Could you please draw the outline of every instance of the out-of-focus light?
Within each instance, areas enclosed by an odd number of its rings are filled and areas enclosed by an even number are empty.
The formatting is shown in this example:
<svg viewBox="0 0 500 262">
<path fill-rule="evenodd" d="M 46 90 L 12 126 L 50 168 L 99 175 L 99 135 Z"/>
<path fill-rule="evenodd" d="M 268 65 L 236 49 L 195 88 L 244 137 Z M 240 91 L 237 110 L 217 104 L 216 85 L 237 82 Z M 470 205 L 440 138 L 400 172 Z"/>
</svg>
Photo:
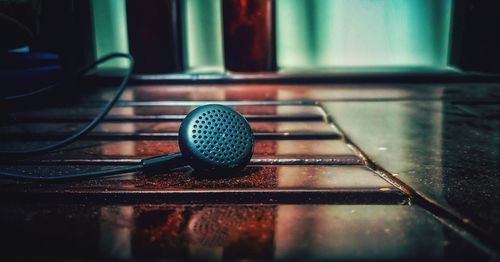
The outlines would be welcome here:
<svg viewBox="0 0 500 262">
<path fill-rule="evenodd" d="M 30 52 L 30 50 L 29 46 L 26 46 L 17 48 L 13 49 L 11 49 L 7 52 L 14 53 L 26 53 Z"/>
<path fill-rule="evenodd" d="M 220 1 L 202 0 L 183 0 L 182 3 L 182 13 L 184 48 L 184 62 L 188 70 L 194 72 L 212 72 L 223 71 L 222 39 L 221 24 L 221 6 Z"/>
<path fill-rule="evenodd" d="M 125 0 L 91 0 L 92 7 L 95 48 L 95 60 L 107 54 L 114 52 L 120 52 L 127 53 L 129 52 L 127 28 L 126 7 Z M 128 61 L 123 59 L 116 59 L 98 67 L 105 68 L 128 67 Z"/>
<path fill-rule="evenodd" d="M 446 67 L 448 63 L 448 52 L 452 4 L 452 0 L 390 0 L 384 1 L 362 0 L 277 0 L 277 61 L 279 66 L 283 68 L 316 68 L 338 66 L 419 66 Z"/>
</svg>

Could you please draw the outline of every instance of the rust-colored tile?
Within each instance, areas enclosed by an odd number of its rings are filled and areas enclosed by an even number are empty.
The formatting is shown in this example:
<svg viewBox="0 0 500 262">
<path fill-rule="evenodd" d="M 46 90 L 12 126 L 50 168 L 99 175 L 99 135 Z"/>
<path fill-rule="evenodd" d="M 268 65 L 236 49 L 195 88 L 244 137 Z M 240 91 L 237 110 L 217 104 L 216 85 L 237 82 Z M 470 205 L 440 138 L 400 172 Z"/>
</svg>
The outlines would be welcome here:
<svg viewBox="0 0 500 262">
<path fill-rule="evenodd" d="M 321 121 L 300 122 L 296 121 L 290 122 L 283 121 L 275 122 L 263 121 L 259 122 L 255 121 L 250 123 L 252 128 L 255 133 L 271 133 L 294 134 L 325 134 L 338 135 L 339 131 L 333 126 Z M 73 123 L 20 123 L 22 124 L 9 125 L 0 127 L 0 132 L 3 136 L 3 138 L 14 139 L 17 137 L 29 138 L 27 137 L 35 138 L 39 135 L 44 135 L 67 136 L 81 128 L 83 124 Z M 180 126 L 181 121 L 166 121 L 162 123 L 157 122 L 125 123 L 102 123 L 95 128 L 93 133 L 103 134 L 108 133 L 133 134 L 138 133 L 171 133 L 176 134 Z"/>
<path fill-rule="evenodd" d="M 256 259 L 272 259 L 274 250 L 275 208 L 271 206 L 251 207 L 230 207 L 224 208 L 205 206 L 194 211 L 187 207 L 159 210 L 155 207 L 145 208 L 138 208 L 135 212 L 136 227 L 131 236 L 135 243 L 138 257 L 158 258 L 157 254 L 161 254 L 169 250 L 167 257 L 174 259 L 215 259 L 220 260 L 225 259 L 229 260 L 245 258 Z M 184 221 L 187 214 L 189 221 Z M 187 252 L 177 252 L 183 249 Z M 165 257 L 163 254 L 158 257 Z"/>
<path fill-rule="evenodd" d="M 313 116 L 322 116 L 323 114 L 319 106 L 311 105 L 248 105 L 246 106 L 230 106 L 232 107 L 243 115 L 264 116 Z M 140 106 L 136 107 L 130 106 L 118 106 L 114 108 L 109 112 L 108 116 L 140 116 L 163 115 L 186 115 L 198 106 L 189 106 L 176 105 L 174 106 Z M 68 107 L 51 107 L 40 109 L 18 112 L 14 114 L 15 117 L 21 119 L 29 117 L 37 117 L 41 118 L 48 117 L 63 117 L 92 116 L 97 115 L 100 111 L 102 107 L 88 107 L 80 106 L 78 107 L 70 106 Z"/>
<path fill-rule="evenodd" d="M 229 84 L 225 85 L 177 85 L 173 86 L 161 85 L 151 85 L 135 86 L 128 89 L 122 98 L 123 101 L 209 101 L 265 101 L 316 100 L 321 101 L 330 100 L 350 100 L 405 99 L 432 98 L 441 98 L 441 93 L 443 88 L 431 85 L 414 88 L 410 85 L 366 85 L 344 84 L 310 84 L 306 85 L 298 84 Z M 105 89 L 102 93 L 92 95 L 87 97 L 91 100 L 109 100 L 114 92 L 114 89 Z"/>
<path fill-rule="evenodd" d="M 444 261 L 457 260 L 457 254 L 465 261 L 488 261 L 493 259 L 492 254 L 468 241 L 471 237 L 468 233 L 457 233 L 418 206 L 384 205 L 337 205 L 217 204 L 189 205 L 161 204 L 119 205 L 71 204 L 63 205 L 46 204 L 42 205 L 4 205 L 0 207 L 0 240 L 3 244 L 3 256 L 21 260 L 47 258 L 65 260 L 76 257 L 97 260 L 298 260 L 338 260 L 342 261 L 387 260 L 419 260 Z M 78 236 L 78 244 L 73 240 Z"/>
<path fill-rule="evenodd" d="M 206 190 L 210 189 L 223 190 L 261 189 L 312 190 L 328 189 L 335 190 L 359 190 L 374 191 L 378 190 L 385 191 L 396 189 L 365 166 L 284 166 L 248 166 L 241 174 L 224 178 L 223 174 L 206 175 L 193 173 L 191 168 L 183 168 L 173 171 L 146 176 L 140 174 L 114 178 L 100 179 L 89 182 L 75 182 L 59 184 L 50 184 L 30 186 L 25 184 L 17 186 L 8 180 L 2 182 L 3 186 L 1 190 L 11 191 L 22 190 L 35 191 L 39 190 L 46 191 L 51 191 L 64 189 L 65 191 L 94 192 L 98 191 L 145 192 L 155 191 L 167 193 L 171 191 L 185 190 Z M 24 175 L 55 176 L 90 171 L 112 169 L 114 166 L 36 166 L 10 167 L 0 165 L 0 170 L 19 173 Z"/>
<path fill-rule="evenodd" d="M 112 141 L 104 142 L 80 141 L 64 149 L 37 158 L 41 159 L 114 159 L 125 158 L 140 159 L 165 154 L 178 152 L 178 144 L 174 139 L 169 141 L 120 141 L 116 142 Z M 303 157 L 309 158 L 319 156 L 328 156 L 345 155 L 354 156 L 354 154 L 343 141 L 339 140 L 260 140 L 255 143 L 254 154 L 255 157 L 278 156 L 302 158 Z M 16 144 L 7 142 L 5 144 L 14 147 Z M 19 145 L 26 143 L 16 143 Z"/>
<path fill-rule="evenodd" d="M 407 196 L 366 168 L 358 166 L 249 166 L 238 174 L 206 174 L 193 172 L 192 168 L 186 167 L 167 172 L 146 175 L 140 173 L 111 178 L 77 182 L 38 184 L 28 184 L 5 180 L 1 181 L 0 194 L 2 200 L 10 202 L 21 201 L 77 202 L 83 200 L 87 202 L 114 202 L 118 203 L 137 202 L 153 202 L 212 203 L 216 202 L 239 203 L 269 202 L 288 203 L 375 203 L 398 204 L 407 202 Z M 34 166 L 12 167 L 0 166 L 0 170 L 33 175 L 55 176 L 59 175 L 98 169 L 94 166 Z M 107 166 L 99 169 L 109 169 L 114 167 Z"/>
<path fill-rule="evenodd" d="M 130 100 L 143 101 L 193 101 L 239 101 L 243 100 L 266 101 L 272 101 L 277 100 L 277 95 L 278 89 L 270 85 L 254 85 L 243 88 L 240 86 L 233 86 L 229 87 L 218 85 L 206 85 L 202 86 L 182 85 L 169 86 L 161 85 L 148 85 L 147 88 L 144 86 L 136 86 L 128 88 L 122 97 L 124 101 Z M 100 100 L 109 100 L 114 94 L 114 89 L 109 89 L 100 93 L 89 96 L 89 99 Z"/>
<path fill-rule="evenodd" d="M 344 155 L 353 155 L 353 153 L 343 141 L 337 140 L 282 140 L 276 141 L 264 140 L 256 143 L 255 150 L 256 154 L 286 156 L 321 156 Z"/>
</svg>

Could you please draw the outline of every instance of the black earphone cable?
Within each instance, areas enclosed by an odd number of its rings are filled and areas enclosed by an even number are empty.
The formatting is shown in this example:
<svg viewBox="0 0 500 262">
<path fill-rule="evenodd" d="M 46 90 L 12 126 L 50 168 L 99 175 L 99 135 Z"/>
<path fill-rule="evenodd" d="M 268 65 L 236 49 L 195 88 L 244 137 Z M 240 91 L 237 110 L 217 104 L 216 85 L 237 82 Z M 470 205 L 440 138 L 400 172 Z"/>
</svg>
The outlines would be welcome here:
<svg viewBox="0 0 500 262">
<path fill-rule="evenodd" d="M 5 158 L 3 159 L 16 160 L 21 158 L 43 153 L 46 153 L 73 143 L 82 136 L 88 133 L 94 129 L 109 112 L 113 107 L 121 96 L 126 87 L 128 81 L 132 73 L 134 65 L 134 60 L 131 55 L 123 53 L 113 53 L 107 55 L 84 67 L 78 71 L 77 76 L 83 75 L 87 73 L 92 69 L 101 64 L 112 59 L 119 58 L 125 58 L 129 60 L 130 64 L 126 74 L 120 84 L 114 96 L 109 103 L 105 105 L 101 111 L 90 123 L 74 134 L 62 140 L 49 145 L 33 149 L 14 151 L 0 151 L 0 159 Z M 24 94 L 6 97 L 1 100 L 7 101 L 24 98 L 45 92 L 59 85 L 59 83 L 31 92 Z"/>
<path fill-rule="evenodd" d="M 24 175 L 0 170 L 0 179 L 9 179 L 33 182 L 61 182 L 80 179 L 92 179 L 123 174 L 140 171 L 146 173 L 169 170 L 175 168 L 188 165 L 196 170 L 210 173 L 215 171 L 228 174 L 240 170 L 248 164 L 253 153 L 254 140 L 251 128 L 242 115 L 232 109 L 222 105 L 210 104 L 199 107 L 188 114 L 181 124 L 179 132 L 179 142 L 180 152 L 143 159 L 139 164 L 126 167 L 118 167 L 105 170 L 85 172 L 65 175 L 49 176 L 42 176 Z M 51 151 L 71 143 L 92 130 L 108 113 L 122 94 L 132 71 L 133 61 L 131 55 L 118 53 L 106 56 L 81 70 L 78 74 L 83 74 L 100 63 L 116 57 L 124 57 L 130 59 L 131 65 L 113 98 L 93 120 L 85 127 L 68 138 L 45 147 L 22 151 L 0 151 L 0 161 L 7 164 L 11 161 L 21 160 L 25 157 Z M 205 120 L 209 120 L 208 125 L 197 128 L 198 121 L 205 124 Z M 215 126 L 219 126 L 216 131 L 212 125 L 210 131 L 207 131 L 212 120 Z M 30 96 L 32 94 L 19 95 L 12 99 Z M 190 135 L 191 131 L 197 135 Z M 202 132 L 207 135 L 197 134 Z M 205 141 L 207 145 L 202 145 Z"/>
<path fill-rule="evenodd" d="M 84 75 L 99 65 L 110 60 L 118 58 L 125 58 L 129 60 L 130 64 L 126 74 L 120 84 L 113 98 L 106 104 L 98 115 L 87 125 L 71 136 L 60 141 L 47 146 L 21 151 L 0 151 L 0 159 L 4 158 L 8 160 L 18 160 L 21 158 L 52 151 L 72 143 L 95 128 L 109 112 L 113 107 L 121 96 L 125 89 L 134 67 L 134 60 L 131 55 L 123 53 L 111 53 L 82 68 L 76 73 L 76 77 Z M 44 182 L 76 180 L 86 178 L 97 178 L 123 174 L 140 171 L 147 167 L 143 164 L 139 164 L 133 166 L 96 171 L 65 175 L 53 176 L 39 176 L 23 175 L 4 171 L 0 171 L 0 178 L 5 179 L 9 179 L 23 181 L 40 182 Z M 0 101 L 9 101 L 21 99 L 33 96 L 50 90 L 62 84 L 56 83 L 47 87 L 23 94 L 10 96 L 1 98 Z"/>
<path fill-rule="evenodd" d="M 111 169 L 53 176 L 38 176 L 18 174 L 7 171 L 0 171 L 0 179 L 7 179 L 42 183 L 49 182 L 61 182 L 82 179 L 92 179 L 123 174 L 140 171 L 146 173 L 169 170 L 175 168 L 188 165 L 199 171 L 201 170 L 208 173 L 215 171 L 228 174 L 240 170 L 248 164 L 253 153 L 254 142 L 251 127 L 242 115 L 232 109 L 222 105 L 210 104 L 199 107 L 188 114 L 181 124 L 179 132 L 179 142 L 180 152 L 143 159 L 140 164 L 126 167 L 119 167 Z M 101 113 L 87 126 L 67 139 L 46 147 L 20 152 L 16 151 L 15 158 L 4 158 L 2 163 L 9 163 L 9 161 L 21 160 L 21 156 L 27 156 L 53 150 L 72 142 L 88 132 L 99 123 L 116 102 L 124 90 L 127 81 L 132 69 L 130 68 L 127 75 L 121 84 L 114 98 L 106 105 Z M 197 128 L 198 122 L 205 124 L 205 120 L 209 120 L 208 125 Z M 201 129 L 209 129 L 211 121 L 219 128 L 210 127 L 214 132 Z M 191 136 L 190 132 L 197 133 Z M 206 135 L 197 134 L 202 132 Z M 202 145 L 205 141 L 207 145 Z M 219 148 L 224 146 L 226 149 Z M 211 142 L 213 145 L 208 146 Z"/>
<path fill-rule="evenodd" d="M 148 173 L 180 167 L 187 164 L 181 153 L 172 153 L 174 154 L 163 155 L 142 160 L 140 164 L 125 167 L 115 168 L 107 170 L 103 170 L 56 176 L 41 176 L 23 175 L 4 171 L 0 171 L 0 179 L 8 179 L 29 182 L 37 182 L 41 183 L 54 182 L 62 182 L 86 179 L 93 179 L 126 174 L 140 171 Z"/>
<path fill-rule="evenodd" d="M 35 182 L 59 182 L 75 180 L 84 179 L 92 179 L 112 176 L 115 175 L 123 175 L 129 173 L 137 172 L 143 169 L 143 165 L 135 165 L 131 166 L 111 169 L 107 170 L 103 170 L 87 172 L 73 174 L 52 176 L 40 176 L 24 175 L 18 174 L 2 171 L 0 171 L 0 179 L 8 179 L 20 181 Z"/>
</svg>

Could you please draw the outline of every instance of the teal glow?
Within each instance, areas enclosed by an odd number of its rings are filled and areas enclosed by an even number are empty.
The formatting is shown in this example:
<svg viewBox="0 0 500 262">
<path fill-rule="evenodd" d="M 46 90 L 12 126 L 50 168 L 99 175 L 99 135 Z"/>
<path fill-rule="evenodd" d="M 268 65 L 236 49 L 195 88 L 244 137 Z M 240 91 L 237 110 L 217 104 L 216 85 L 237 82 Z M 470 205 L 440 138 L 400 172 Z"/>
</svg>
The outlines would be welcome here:
<svg viewBox="0 0 500 262">
<path fill-rule="evenodd" d="M 188 70 L 196 72 L 204 72 L 223 71 L 222 37 L 221 24 L 221 6 L 220 1 L 206 0 L 183 0 L 182 4 L 184 51 L 184 62 Z"/>
<path fill-rule="evenodd" d="M 276 0 L 277 8 L 277 63 L 282 68 L 311 68 L 343 66 L 419 66 L 446 67 L 448 63 L 448 51 L 452 4 L 452 0 L 297 0 Z"/>
<path fill-rule="evenodd" d="M 30 52 L 30 48 L 29 46 L 25 46 L 23 47 L 16 48 L 14 49 L 8 50 L 9 53 L 28 53 Z"/>
<path fill-rule="evenodd" d="M 122 52 L 127 53 L 129 52 L 127 28 L 126 7 L 125 0 L 91 0 L 92 8 L 95 39 L 95 58 L 97 59 L 107 54 L 114 52 Z M 98 67 L 106 68 L 128 67 L 129 62 L 124 59 L 118 59 L 109 62 Z"/>
</svg>

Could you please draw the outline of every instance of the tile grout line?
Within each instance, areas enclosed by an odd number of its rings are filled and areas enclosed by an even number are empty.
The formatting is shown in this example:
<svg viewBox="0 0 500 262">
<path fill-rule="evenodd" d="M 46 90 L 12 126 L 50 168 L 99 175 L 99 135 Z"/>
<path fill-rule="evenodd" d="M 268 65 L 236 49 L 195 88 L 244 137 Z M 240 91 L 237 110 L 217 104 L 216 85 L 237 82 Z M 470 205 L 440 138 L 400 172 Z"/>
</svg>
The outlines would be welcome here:
<svg viewBox="0 0 500 262">
<path fill-rule="evenodd" d="M 367 167 L 372 170 L 383 179 L 401 191 L 408 196 L 408 205 L 416 204 L 432 215 L 438 220 L 466 239 L 470 241 L 494 258 L 500 257 L 500 244 L 497 240 L 490 237 L 478 226 L 466 220 L 454 211 L 450 210 L 431 199 L 420 193 L 404 182 L 400 179 L 396 177 L 390 172 L 374 162 L 370 160 L 366 154 L 349 138 L 343 130 L 328 113 L 320 100 L 315 102 L 321 109 L 324 115 L 326 122 L 338 129 L 343 141 L 351 148 L 360 159 L 362 159 Z M 465 232 L 469 233 L 468 237 Z"/>
</svg>

